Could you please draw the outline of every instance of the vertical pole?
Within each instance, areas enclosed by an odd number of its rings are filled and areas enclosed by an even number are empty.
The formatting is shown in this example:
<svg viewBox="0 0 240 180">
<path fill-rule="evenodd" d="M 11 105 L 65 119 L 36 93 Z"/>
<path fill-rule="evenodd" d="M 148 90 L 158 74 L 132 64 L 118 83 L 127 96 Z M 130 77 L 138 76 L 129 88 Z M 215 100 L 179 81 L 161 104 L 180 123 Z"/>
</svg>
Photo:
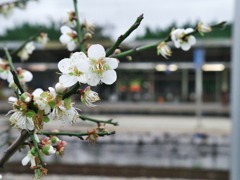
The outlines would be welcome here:
<svg viewBox="0 0 240 180">
<path fill-rule="evenodd" d="M 196 101 L 196 109 L 197 123 L 197 127 L 199 127 L 199 129 L 202 125 L 202 80 L 203 82 L 202 73 L 202 69 L 200 65 L 199 68 L 198 66 L 196 70 L 195 74 L 196 72 L 195 81 L 195 85 Z"/>
<path fill-rule="evenodd" d="M 154 101 L 155 97 L 155 78 L 154 71 L 149 71 L 148 74 L 148 83 L 149 81 L 148 93 L 150 94 L 150 98 L 152 98 L 149 100 Z"/>
<path fill-rule="evenodd" d="M 199 49 L 195 49 L 193 55 L 193 59 L 195 70 L 195 87 L 196 105 L 196 110 L 197 126 L 199 129 L 202 125 L 202 88 L 203 78 L 202 65 L 204 64 L 205 58 L 205 50 L 201 48 L 197 48 Z"/>
<path fill-rule="evenodd" d="M 182 69 L 182 99 L 183 101 L 187 101 L 188 95 L 188 69 Z"/>
<path fill-rule="evenodd" d="M 215 84 L 216 82 L 215 87 L 215 101 L 217 102 L 221 102 L 221 91 L 222 93 L 221 84 L 221 75 L 224 73 L 216 71 L 215 74 Z"/>
<path fill-rule="evenodd" d="M 232 36 L 233 42 L 232 52 L 231 73 L 231 86 L 232 84 L 231 93 L 231 114 L 232 124 L 231 145 L 231 160 L 230 179 L 233 180 L 239 180 L 240 176 L 240 109 L 239 111 L 240 105 L 240 73 L 240 69 L 239 71 L 240 63 L 240 10 L 239 12 L 240 6 L 240 2 L 239 0 L 235 0 L 235 15 L 233 31 L 233 38 Z"/>
</svg>

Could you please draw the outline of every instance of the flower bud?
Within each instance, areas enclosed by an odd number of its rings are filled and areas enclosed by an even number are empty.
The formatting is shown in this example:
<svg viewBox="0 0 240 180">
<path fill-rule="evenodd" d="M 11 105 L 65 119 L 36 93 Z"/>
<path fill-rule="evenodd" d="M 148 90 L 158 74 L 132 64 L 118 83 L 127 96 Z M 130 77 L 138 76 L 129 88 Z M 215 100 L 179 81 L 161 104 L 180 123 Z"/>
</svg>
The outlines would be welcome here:
<svg viewBox="0 0 240 180">
<path fill-rule="evenodd" d="M 114 54 L 118 54 L 122 52 L 121 51 L 120 49 L 115 49 Z"/>
<path fill-rule="evenodd" d="M 54 146 L 49 145 L 45 145 L 42 149 L 43 153 L 46 155 L 51 155 L 56 153 L 56 150 L 52 147 Z"/>
<path fill-rule="evenodd" d="M 50 140 L 53 142 L 51 143 L 57 143 L 58 140 L 59 142 L 59 138 L 56 136 L 52 136 Z"/>
<path fill-rule="evenodd" d="M 205 33 L 211 32 L 212 30 L 211 26 L 210 26 L 207 24 L 201 22 L 199 23 L 198 24 L 197 29 L 200 34 Z"/>
<path fill-rule="evenodd" d="M 55 88 L 56 92 L 61 93 L 63 93 L 67 88 L 62 85 L 63 84 L 58 82 L 55 86 Z"/>
<path fill-rule="evenodd" d="M 126 56 L 126 58 L 128 61 L 132 61 L 132 57 L 130 56 Z"/>
<path fill-rule="evenodd" d="M 36 153 L 35 147 L 32 147 L 30 151 L 30 154 L 35 155 Z"/>
<path fill-rule="evenodd" d="M 91 39 L 92 38 L 92 34 L 88 32 L 84 35 L 84 39 L 83 37 L 84 40 Z"/>
<path fill-rule="evenodd" d="M 171 49 L 166 42 L 162 41 L 164 42 L 161 42 L 157 47 L 157 54 L 159 55 L 160 54 L 165 58 L 167 59 L 167 56 L 171 56 L 172 51 L 171 50 Z"/>
<path fill-rule="evenodd" d="M 52 142 L 49 137 L 45 137 L 47 138 L 45 138 L 40 142 L 44 145 L 51 144 Z"/>
<path fill-rule="evenodd" d="M 31 101 L 33 96 L 29 93 L 28 92 L 24 92 L 21 96 L 20 98 L 23 102 L 28 103 Z"/>
</svg>

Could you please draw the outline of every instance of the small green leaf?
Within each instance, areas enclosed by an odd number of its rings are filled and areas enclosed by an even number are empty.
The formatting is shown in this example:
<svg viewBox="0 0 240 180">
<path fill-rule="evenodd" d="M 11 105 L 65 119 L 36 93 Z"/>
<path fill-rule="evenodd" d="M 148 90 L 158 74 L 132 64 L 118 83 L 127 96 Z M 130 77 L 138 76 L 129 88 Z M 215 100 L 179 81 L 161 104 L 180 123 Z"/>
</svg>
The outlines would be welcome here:
<svg viewBox="0 0 240 180">
<path fill-rule="evenodd" d="M 32 110 L 31 110 L 27 112 L 26 115 L 27 117 L 32 118 L 36 113 Z"/>
<path fill-rule="evenodd" d="M 71 102 L 71 98 L 65 98 L 64 101 L 65 104 L 70 104 Z"/>
<path fill-rule="evenodd" d="M 56 105 L 56 102 L 54 101 L 48 103 L 50 106 L 52 110 Z"/>
<path fill-rule="evenodd" d="M 44 116 L 42 120 L 44 120 L 42 121 L 46 123 L 50 121 L 50 119 L 46 116 Z"/>
</svg>

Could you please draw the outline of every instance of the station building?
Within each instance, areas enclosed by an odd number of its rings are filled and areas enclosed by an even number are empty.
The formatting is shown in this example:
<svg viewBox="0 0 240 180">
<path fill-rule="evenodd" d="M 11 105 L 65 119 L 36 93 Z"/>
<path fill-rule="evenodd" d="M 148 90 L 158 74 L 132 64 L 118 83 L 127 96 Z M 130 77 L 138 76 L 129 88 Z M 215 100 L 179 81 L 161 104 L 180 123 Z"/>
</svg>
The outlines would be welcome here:
<svg viewBox="0 0 240 180">
<path fill-rule="evenodd" d="M 124 58 L 119 59 L 120 63 L 116 71 L 118 76 L 117 82 L 110 86 L 106 85 L 97 86 L 93 89 L 98 92 L 102 101 L 107 101 L 118 102 L 122 101 L 126 102 L 157 102 L 161 103 L 166 102 L 195 102 L 197 90 L 200 87 L 201 98 L 203 102 L 210 102 L 228 104 L 229 100 L 230 78 L 231 39 L 206 39 L 204 40 L 197 40 L 197 42 L 189 51 L 185 51 L 171 47 L 173 52 L 171 57 L 167 59 L 157 54 L 157 49 L 152 49 L 135 53 L 130 61 Z M 69 57 L 69 52 L 59 43 L 51 42 L 44 48 L 39 44 L 35 45 L 37 47 L 27 62 L 21 63 L 18 57 L 12 56 L 16 67 L 20 66 L 33 72 L 34 78 L 27 86 L 32 90 L 39 87 L 45 89 L 55 84 L 58 80 L 59 75 L 58 73 L 57 64 L 61 59 Z M 122 51 L 136 48 L 145 45 L 156 43 L 156 41 L 133 41 L 124 44 L 120 47 Z M 7 45 L 10 51 L 20 45 L 20 42 L 8 42 Z M 3 90 L 7 87 L 7 82 L 2 82 L 1 98 L 8 94 Z M 112 43 L 108 42 L 100 42 L 106 49 L 110 47 Z M 4 52 L 0 51 L 0 57 L 4 57 Z M 197 69 L 201 71 L 197 76 Z"/>
</svg>

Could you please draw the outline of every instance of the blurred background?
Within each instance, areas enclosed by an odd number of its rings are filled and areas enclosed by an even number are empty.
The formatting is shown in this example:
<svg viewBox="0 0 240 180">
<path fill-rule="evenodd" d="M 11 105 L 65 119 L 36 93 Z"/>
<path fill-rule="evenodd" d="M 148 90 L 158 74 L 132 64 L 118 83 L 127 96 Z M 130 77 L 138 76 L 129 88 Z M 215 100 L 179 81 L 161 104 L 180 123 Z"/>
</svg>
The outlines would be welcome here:
<svg viewBox="0 0 240 180">
<path fill-rule="evenodd" d="M 229 104 L 230 100 L 229 93 L 231 89 L 230 76 L 231 70 L 230 65 L 232 40 L 231 35 L 232 29 L 234 0 L 195 1 L 185 0 L 180 1 L 170 0 L 166 2 L 161 0 L 139 1 L 103 1 L 91 0 L 87 1 L 79 1 L 80 21 L 89 20 L 97 26 L 92 40 L 87 42 L 91 44 L 101 43 L 106 49 L 110 47 L 118 37 L 128 29 L 139 15 L 144 14 L 144 20 L 138 29 L 132 33 L 129 39 L 120 46 L 122 51 L 157 42 L 166 37 L 173 27 L 180 28 L 195 27 L 198 22 L 213 24 L 228 21 L 224 29 L 216 29 L 211 33 L 202 36 L 196 35 L 197 43 L 187 52 L 175 48 L 170 43 L 173 53 L 169 59 L 158 56 L 155 49 L 149 50 L 133 55 L 131 61 L 122 58 L 116 71 L 119 79 L 111 86 L 103 84 L 92 89 L 100 94 L 101 101 L 96 103 L 97 107 L 92 108 L 82 105 L 78 96 L 74 97 L 75 106 L 82 110 L 81 115 L 105 120 L 112 119 L 119 122 L 119 126 L 111 126 L 107 125 L 107 129 L 116 131 L 115 135 L 99 138 L 96 144 L 92 145 L 77 138 L 63 137 L 68 143 L 65 154 L 62 158 L 49 157 L 49 174 L 62 174 L 93 175 L 96 180 L 106 176 L 127 178 L 131 177 L 147 179 L 156 178 L 214 179 L 223 180 L 228 179 L 230 160 L 230 130 L 231 126 Z M 34 34 L 42 27 L 48 35 L 50 40 L 44 48 L 41 44 L 36 44 L 36 49 L 27 62 L 22 63 L 17 55 L 13 57 L 15 67 L 22 67 L 31 71 L 34 77 L 32 81 L 27 84 L 29 92 L 37 88 L 47 89 L 54 86 L 59 77 L 57 64 L 60 60 L 69 56 L 69 52 L 59 41 L 62 14 L 68 9 L 74 10 L 72 1 L 56 0 L 36 0 L 29 0 L 24 8 L 14 8 L 8 15 L 0 14 L 0 46 L 2 47 L 6 44 L 10 51 L 20 46 L 28 37 Z M 4 115 L 11 109 L 11 105 L 7 103 L 7 98 L 14 95 L 14 91 L 9 90 L 7 82 L 0 80 L 0 96 L 1 130 L 7 128 L 8 118 Z M 30 167 L 22 167 L 20 161 L 26 155 L 27 151 L 23 151 L 15 154 L 5 168 L 4 173 L 31 173 Z M 82 121 L 73 126 L 59 127 L 59 130 L 84 131 L 95 128 L 95 124 Z M 18 132 L 13 130 L 8 134 L 1 135 L 1 140 L 18 137 Z M 46 130 L 55 129 L 56 124 L 51 123 L 46 126 Z M 10 3 L 15 1 L 1 0 L 0 3 Z M 0 49 L 0 57 L 4 57 L 4 51 Z M 7 145 L 1 148 L 2 153 Z M 9 174 L 6 178 L 14 176 Z"/>
</svg>

